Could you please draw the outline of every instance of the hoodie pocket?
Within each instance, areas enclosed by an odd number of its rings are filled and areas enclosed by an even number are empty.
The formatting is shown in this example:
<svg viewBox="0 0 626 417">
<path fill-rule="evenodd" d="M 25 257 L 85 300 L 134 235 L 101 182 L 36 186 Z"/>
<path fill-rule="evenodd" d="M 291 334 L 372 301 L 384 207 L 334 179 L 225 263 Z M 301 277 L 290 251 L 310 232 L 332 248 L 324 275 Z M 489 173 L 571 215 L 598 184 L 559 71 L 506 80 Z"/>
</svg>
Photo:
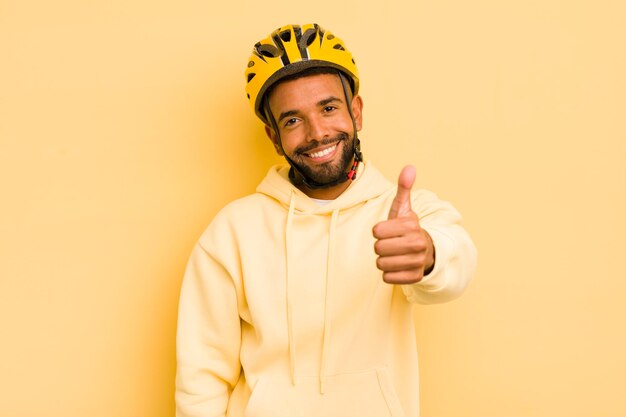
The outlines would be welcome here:
<svg viewBox="0 0 626 417">
<path fill-rule="evenodd" d="M 382 395 L 390 411 L 392 417 L 406 417 L 402 407 L 391 379 L 386 368 L 381 368 L 376 371 L 377 378 L 378 380 Z"/>
<path fill-rule="evenodd" d="M 248 399 L 243 416 L 246 417 L 259 417 L 272 416 L 281 417 L 285 415 L 284 408 L 281 403 L 281 393 L 284 389 L 280 389 L 278 384 L 272 384 L 266 379 L 260 378 L 252 390 L 250 397 Z"/>
<path fill-rule="evenodd" d="M 323 414 L 335 417 L 346 416 L 375 417 L 406 417 L 386 368 L 380 368 L 357 373 L 343 374 L 328 378 L 328 386 L 327 393 L 329 410 L 323 410 Z"/>
<path fill-rule="evenodd" d="M 382 368 L 358 372 L 326 376 L 324 383 L 324 393 L 320 393 L 320 382 L 319 377 L 297 377 L 296 384 L 292 385 L 287 382 L 269 381 L 265 379 L 260 379 L 252 391 L 244 416 L 249 417 L 344 417 L 352 416 L 367 417 L 406 417 L 386 369 Z"/>
</svg>

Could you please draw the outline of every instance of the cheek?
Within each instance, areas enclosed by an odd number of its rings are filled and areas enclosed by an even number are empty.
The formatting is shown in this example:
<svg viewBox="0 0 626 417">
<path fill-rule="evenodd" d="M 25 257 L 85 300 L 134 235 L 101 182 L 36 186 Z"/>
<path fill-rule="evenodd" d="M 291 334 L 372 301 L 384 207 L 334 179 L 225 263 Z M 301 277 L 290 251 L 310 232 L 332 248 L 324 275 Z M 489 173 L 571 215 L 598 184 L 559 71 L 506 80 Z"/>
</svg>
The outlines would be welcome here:
<svg viewBox="0 0 626 417">
<path fill-rule="evenodd" d="M 295 132 L 289 132 L 281 134 L 282 145 L 284 150 L 287 154 L 292 154 L 295 149 L 302 143 L 303 143 L 304 139 L 302 139 L 301 135 Z"/>
<path fill-rule="evenodd" d="M 345 117 L 342 118 L 341 123 L 341 131 L 343 131 L 350 134 L 351 137 L 353 130 L 353 125 L 352 120 L 349 115 L 350 114 L 346 114 Z M 358 120 L 357 121 L 357 129 L 359 129 Z"/>
</svg>

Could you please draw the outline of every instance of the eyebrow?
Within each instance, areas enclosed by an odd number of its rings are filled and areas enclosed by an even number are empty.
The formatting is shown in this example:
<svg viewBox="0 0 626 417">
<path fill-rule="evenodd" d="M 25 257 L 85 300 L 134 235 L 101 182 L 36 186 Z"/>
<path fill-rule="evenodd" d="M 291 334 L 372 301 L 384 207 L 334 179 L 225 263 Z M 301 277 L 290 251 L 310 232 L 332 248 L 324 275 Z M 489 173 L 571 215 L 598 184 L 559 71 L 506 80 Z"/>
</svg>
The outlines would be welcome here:
<svg viewBox="0 0 626 417">
<path fill-rule="evenodd" d="M 339 98 L 334 96 L 329 97 L 319 101 L 317 104 L 318 107 L 323 107 L 331 103 L 336 102 L 341 102 L 343 101 Z M 279 116 L 277 122 L 281 121 L 285 118 L 293 116 L 298 114 L 300 112 L 297 110 L 287 110 L 289 111 L 281 112 Z"/>
</svg>

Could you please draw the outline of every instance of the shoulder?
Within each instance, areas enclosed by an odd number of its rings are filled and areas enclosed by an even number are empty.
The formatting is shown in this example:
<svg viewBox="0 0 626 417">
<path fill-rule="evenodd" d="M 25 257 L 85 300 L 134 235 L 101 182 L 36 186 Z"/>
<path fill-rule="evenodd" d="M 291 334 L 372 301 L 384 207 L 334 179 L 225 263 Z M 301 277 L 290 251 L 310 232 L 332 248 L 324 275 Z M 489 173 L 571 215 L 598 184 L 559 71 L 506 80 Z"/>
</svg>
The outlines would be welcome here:
<svg viewBox="0 0 626 417">
<path fill-rule="evenodd" d="M 452 204 L 448 201 L 440 199 L 436 193 L 426 189 L 417 189 L 412 192 L 412 205 L 413 209 L 424 224 L 435 222 L 456 223 L 461 220 L 461 215 Z"/>
<path fill-rule="evenodd" d="M 268 205 L 272 205 L 273 203 L 278 204 L 275 200 L 261 193 L 255 193 L 239 198 L 228 203 L 220 210 L 216 216 L 216 218 L 230 218 L 234 216 L 247 215 L 252 215 L 259 212 L 259 210 Z"/>
<path fill-rule="evenodd" d="M 281 210 L 281 206 L 279 202 L 265 195 L 258 193 L 254 193 L 243 197 L 239 198 L 230 202 L 218 211 L 204 231 L 200 239 L 200 243 L 215 239 L 227 239 L 247 230 L 256 230 L 269 218 L 276 217 L 275 215 Z"/>
</svg>

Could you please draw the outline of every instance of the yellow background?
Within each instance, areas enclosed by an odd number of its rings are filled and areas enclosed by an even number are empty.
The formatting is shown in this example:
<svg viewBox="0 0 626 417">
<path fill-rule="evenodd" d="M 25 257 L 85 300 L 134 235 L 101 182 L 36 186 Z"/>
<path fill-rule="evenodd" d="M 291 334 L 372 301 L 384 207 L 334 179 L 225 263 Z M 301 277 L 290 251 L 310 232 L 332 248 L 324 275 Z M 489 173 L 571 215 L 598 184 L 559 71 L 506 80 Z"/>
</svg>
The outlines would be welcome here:
<svg viewBox="0 0 626 417">
<path fill-rule="evenodd" d="M 252 44 L 282 24 L 317 21 L 345 40 L 360 65 L 364 103 L 363 153 L 393 179 L 406 162 L 418 166 L 418 183 L 457 205 L 480 250 L 477 278 L 463 298 L 449 304 L 416 308 L 421 367 L 423 417 L 626 417 L 626 243 L 626 38 L 624 1 L 582 1 L 418 0 L 311 2 L 82 0 L 35 1 L 1 0 L 0 11 L 0 415 L 19 417 L 172 417 L 177 297 L 186 259 L 196 239 L 219 208 L 232 199 L 251 192 L 271 164 L 279 161 L 245 101 L 243 73 Z"/>
</svg>

